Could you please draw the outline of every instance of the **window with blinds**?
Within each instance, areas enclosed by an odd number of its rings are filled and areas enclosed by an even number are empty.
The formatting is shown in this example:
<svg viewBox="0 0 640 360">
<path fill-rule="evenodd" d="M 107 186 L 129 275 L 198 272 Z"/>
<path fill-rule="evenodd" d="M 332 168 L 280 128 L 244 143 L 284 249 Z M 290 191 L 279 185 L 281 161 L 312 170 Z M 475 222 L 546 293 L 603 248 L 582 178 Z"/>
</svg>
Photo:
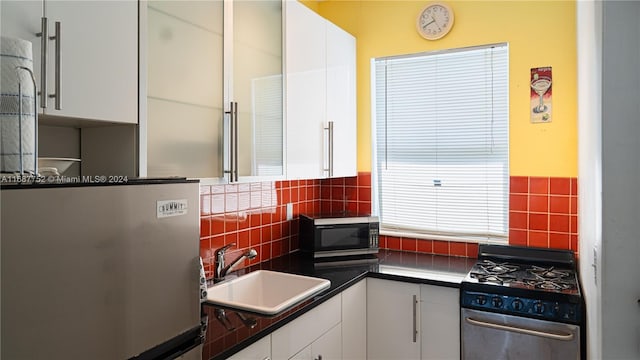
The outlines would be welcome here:
<svg viewBox="0 0 640 360">
<path fill-rule="evenodd" d="M 373 60 L 373 84 L 374 120 L 372 124 L 374 141 L 372 181 L 374 210 L 380 217 L 382 234 L 437 239 L 467 241 L 506 241 L 508 233 L 509 145 L 509 64 L 507 43 L 487 46 L 452 50 Z"/>
</svg>

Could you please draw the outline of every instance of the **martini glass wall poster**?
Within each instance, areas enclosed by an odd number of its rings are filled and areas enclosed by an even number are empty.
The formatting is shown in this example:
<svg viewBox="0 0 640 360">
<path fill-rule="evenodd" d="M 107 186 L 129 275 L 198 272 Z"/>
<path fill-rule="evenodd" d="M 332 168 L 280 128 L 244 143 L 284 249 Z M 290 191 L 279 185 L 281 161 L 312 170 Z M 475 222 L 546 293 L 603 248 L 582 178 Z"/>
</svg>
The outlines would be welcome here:
<svg viewBox="0 0 640 360">
<path fill-rule="evenodd" d="M 531 68 L 530 87 L 530 109 L 531 123 L 546 123 L 551 122 L 552 98 L 552 68 L 550 67 Z"/>
</svg>

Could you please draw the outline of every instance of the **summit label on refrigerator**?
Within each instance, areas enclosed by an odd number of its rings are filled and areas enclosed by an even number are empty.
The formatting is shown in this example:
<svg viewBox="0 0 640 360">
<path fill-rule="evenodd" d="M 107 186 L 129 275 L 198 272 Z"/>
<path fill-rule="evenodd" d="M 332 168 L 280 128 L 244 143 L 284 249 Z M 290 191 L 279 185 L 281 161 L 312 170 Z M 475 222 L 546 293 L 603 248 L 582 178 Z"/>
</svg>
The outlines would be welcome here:
<svg viewBox="0 0 640 360">
<path fill-rule="evenodd" d="M 187 199 L 182 199 L 178 200 L 158 200 L 156 204 L 157 204 L 157 218 L 162 218 L 175 216 L 179 216 L 187 214 L 188 208 L 188 203 Z"/>
</svg>

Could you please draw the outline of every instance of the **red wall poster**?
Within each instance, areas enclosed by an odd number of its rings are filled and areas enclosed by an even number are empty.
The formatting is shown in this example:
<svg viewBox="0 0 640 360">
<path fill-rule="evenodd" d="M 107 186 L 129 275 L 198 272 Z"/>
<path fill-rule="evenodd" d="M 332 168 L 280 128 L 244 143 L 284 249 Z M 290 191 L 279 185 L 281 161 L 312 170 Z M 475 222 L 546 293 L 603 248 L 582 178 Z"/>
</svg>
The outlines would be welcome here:
<svg viewBox="0 0 640 360">
<path fill-rule="evenodd" d="M 530 89 L 530 105 L 531 123 L 546 123 L 551 122 L 552 98 L 552 68 L 550 67 L 531 68 Z"/>
</svg>

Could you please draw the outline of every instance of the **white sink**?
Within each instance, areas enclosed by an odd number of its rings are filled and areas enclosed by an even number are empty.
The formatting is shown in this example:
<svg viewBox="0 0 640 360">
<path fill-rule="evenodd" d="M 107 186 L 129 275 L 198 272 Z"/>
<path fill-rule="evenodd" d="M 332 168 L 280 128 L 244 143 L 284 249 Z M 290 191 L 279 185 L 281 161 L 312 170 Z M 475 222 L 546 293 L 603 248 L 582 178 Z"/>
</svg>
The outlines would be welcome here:
<svg viewBox="0 0 640 360">
<path fill-rule="evenodd" d="M 229 281 L 223 282 L 209 287 L 207 291 L 207 302 L 218 305 L 270 315 L 276 314 L 326 289 L 331 285 L 329 280 L 311 277 L 264 270 L 258 270 Z"/>
</svg>

